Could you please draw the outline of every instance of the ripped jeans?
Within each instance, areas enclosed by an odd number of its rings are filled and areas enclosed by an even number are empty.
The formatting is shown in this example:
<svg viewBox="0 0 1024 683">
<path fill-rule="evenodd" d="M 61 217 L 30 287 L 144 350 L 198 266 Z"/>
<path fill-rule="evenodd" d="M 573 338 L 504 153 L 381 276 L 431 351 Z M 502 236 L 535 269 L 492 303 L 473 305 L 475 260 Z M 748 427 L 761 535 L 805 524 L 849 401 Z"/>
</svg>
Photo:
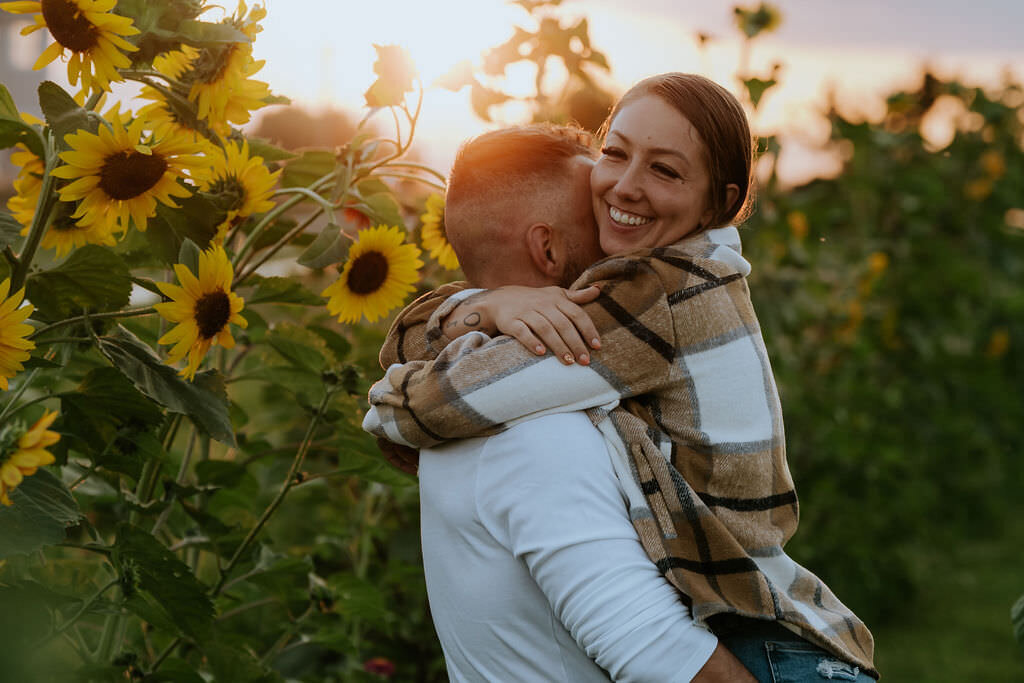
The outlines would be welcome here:
<svg viewBox="0 0 1024 683">
<path fill-rule="evenodd" d="M 809 642 L 775 622 L 762 621 L 727 615 L 719 615 L 709 619 L 709 624 L 719 640 L 751 673 L 760 683 L 824 683 L 828 681 L 838 681 L 860 683 L 874 683 L 875 679 L 853 665 L 838 659 L 832 654 Z"/>
</svg>

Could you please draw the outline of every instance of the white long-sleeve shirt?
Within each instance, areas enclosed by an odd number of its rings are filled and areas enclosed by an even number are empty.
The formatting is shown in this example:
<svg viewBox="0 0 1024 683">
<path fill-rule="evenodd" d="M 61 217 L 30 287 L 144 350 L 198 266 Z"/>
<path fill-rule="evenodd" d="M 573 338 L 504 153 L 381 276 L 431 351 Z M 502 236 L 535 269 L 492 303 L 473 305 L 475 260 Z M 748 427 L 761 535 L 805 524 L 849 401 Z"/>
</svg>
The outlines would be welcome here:
<svg viewBox="0 0 1024 683">
<path fill-rule="evenodd" d="M 462 440 L 422 451 L 420 460 L 421 526 L 426 582 L 433 617 L 452 681 L 648 681 L 652 682 L 689 681 L 701 669 L 716 647 L 717 638 L 693 622 L 687 609 L 644 552 L 628 516 L 625 500 L 603 437 L 583 413 L 555 414 L 524 422 L 494 436 Z"/>
</svg>

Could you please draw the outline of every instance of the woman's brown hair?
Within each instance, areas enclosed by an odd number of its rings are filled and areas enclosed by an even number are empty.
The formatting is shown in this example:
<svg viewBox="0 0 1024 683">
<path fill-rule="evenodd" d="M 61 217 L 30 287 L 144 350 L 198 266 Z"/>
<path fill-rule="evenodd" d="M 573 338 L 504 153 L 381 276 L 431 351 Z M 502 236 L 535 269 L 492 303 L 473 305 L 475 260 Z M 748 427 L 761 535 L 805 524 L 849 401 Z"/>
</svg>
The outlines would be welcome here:
<svg viewBox="0 0 1024 683">
<path fill-rule="evenodd" d="M 728 90 L 711 80 L 696 74 L 670 72 L 646 78 L 635 85 L 620 98 L 599 131 L 602 140 L 616 116 L 625 105 L 646 95 L 656 95 L 675 108 L 694 126 L 702 141 L 706 165 L 709 176 L 709 205 L 714 208 L 714 215 L 707 225 L 702 225 L 697 229 L 707 229 L 740 223 L 748 217 L 753 199 L 753 176 L 754 142 L 746 115 L 741 104 Z M 727 207 L 726 187 L 731 183 L 739 188 L 738 198 Z"/>
</svg>

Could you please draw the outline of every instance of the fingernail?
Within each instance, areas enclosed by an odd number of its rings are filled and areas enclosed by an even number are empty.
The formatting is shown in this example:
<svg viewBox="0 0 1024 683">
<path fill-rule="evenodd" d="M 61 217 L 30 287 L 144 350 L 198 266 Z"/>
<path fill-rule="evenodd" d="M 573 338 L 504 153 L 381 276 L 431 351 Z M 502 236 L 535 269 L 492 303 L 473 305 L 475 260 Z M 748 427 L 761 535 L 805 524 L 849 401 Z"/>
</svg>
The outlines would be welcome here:
<svg viewBox="0 0 1024 683">
<path fill-rule="evenodd" d="M 567 353 L 563 356 L 563 360 L 564 360 L 566 364 L 573 364 L 574 360 L 573 356 L 572 355 Z"/>
<path fill-rule="evenodd" d="M 599 339 L 595 338 L 591 340 L 591 346 L 596 349 L 600 348 L 601 344 Z"/>
<path fill-rule="evenodd" d="M 589 364 L 590 359 L 588 354 L 585 353 L 580 355 L 579 360 L 580 364 L 586 365 Z"/>
<path fill-rule="evenodd" d="M 537 345 L 535 348 L 535 352 L 539 355 L 543 355 L 545 352 L 545 347 L 542 345 Z"/>
</svg>

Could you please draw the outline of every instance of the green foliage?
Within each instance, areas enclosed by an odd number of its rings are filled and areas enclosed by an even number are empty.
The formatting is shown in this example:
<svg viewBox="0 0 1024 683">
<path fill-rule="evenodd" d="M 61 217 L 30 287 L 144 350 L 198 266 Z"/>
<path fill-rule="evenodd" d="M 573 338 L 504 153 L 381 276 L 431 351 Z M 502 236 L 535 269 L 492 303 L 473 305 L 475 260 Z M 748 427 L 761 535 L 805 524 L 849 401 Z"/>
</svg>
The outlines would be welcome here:
<svg viewBox="0 0 1024 683">
<path fill-rule="evenodd" d="M 1020 418 L 1024 407 L 1020 392 L 1024 331 L 1019 283 L 1024 267 L 1024 233 L 1007 225 L 1006 213 L 1020 204 L 1017 189 L 1024 180 L 1024 152 L 1021 148 L 1020 86 L 1011 84 L 995 94 L 927 77 L 920 91 L 893 94 L 883 123 L 854 122 L 832 111 L 832 147 L 847 158 L 840 175 L 786 190 L 772 177 L 761 190 L 756 212 L 745 230 L 745 247 L 755 267 L 750 284 L 782 394 L 790 461 L 801 497 L 802 526 L 789 550 L 817 573 L 870 624 L 898 617 L 913 599 L 922 571 L 957 537 L 997 528 L 1023 472 L 1005 448 L 1024 439 Z M 922 121 L 940 95 L 963 103 L 956 137 L 940 152 L 930 149 L 921 132 Z"/>
<path fill-rule="evenodd" d="M 0 506 L 0 560 L 16 555 L 34 552 L 43 546 L 55 544 L 64 540 L 67 528 L 77 525 L 81 517 L 78 504 L 63 484 L 48 471 L 43 470 L 27 478 L 11 494 L 12 503 L 10 507 Z"/>
</svg>

